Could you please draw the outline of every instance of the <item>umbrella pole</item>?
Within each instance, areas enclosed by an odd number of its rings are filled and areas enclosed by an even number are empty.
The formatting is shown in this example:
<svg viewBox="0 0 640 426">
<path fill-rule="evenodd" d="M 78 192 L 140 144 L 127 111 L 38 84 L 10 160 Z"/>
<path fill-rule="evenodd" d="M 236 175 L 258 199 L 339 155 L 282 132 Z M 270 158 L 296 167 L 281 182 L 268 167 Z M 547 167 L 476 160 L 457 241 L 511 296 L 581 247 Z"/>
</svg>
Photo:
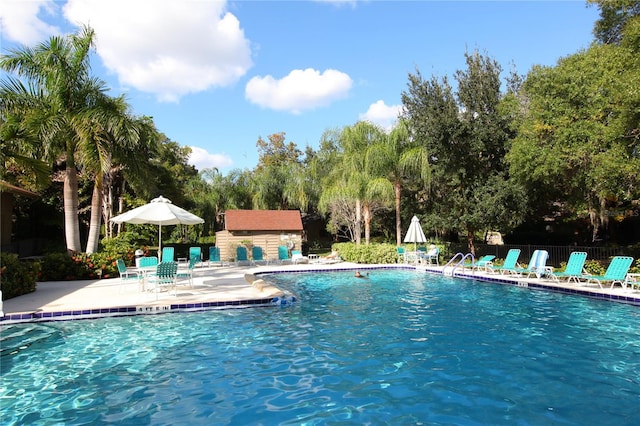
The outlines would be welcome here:
<svg viewBox="0 0 640 426">
<path fill-rule="evenodd" d="M 159 226 L 159 240 L 158 257 L 159 261 L 161 261 L 161 255 L 162 251 L 161 242 L 161 223 Z"/>
</svg>

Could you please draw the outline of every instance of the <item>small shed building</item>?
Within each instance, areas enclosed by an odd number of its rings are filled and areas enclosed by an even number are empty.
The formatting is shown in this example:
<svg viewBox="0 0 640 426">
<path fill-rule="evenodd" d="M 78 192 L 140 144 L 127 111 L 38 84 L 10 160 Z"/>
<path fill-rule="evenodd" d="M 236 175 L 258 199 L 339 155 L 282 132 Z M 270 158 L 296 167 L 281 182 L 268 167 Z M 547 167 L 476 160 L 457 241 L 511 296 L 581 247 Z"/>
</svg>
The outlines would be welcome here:
<svg viewBox="0 0 640 426">
<path fill-rule="evenodd" d="M 264 257 L 270 259 L 278 259 L 278 246 L 286 246 L 290 249 L 294 248 L 301 249 L 303 238 L 303 228 L 300 210 L 226 210 L 224 218 L 224 229 L 216 232 L 216 245 L 220 250 L 221 259 L 226 260 L 235 258 L 237 247 L 241 245 L 250 246 L 259 246 L 263 249 Z"/>
</svg>

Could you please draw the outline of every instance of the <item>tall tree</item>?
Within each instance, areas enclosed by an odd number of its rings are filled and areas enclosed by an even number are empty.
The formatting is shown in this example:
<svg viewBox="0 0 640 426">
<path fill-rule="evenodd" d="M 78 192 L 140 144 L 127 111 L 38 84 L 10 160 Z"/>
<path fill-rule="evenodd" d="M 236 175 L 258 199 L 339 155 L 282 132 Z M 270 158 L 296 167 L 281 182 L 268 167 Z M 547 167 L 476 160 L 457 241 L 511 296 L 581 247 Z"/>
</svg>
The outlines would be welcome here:
<svg viewBox="0 0 640 426">
<path fill-rule="evenodd" d="M 626 46 L 623 39 L 622 45 L 593 45 L 589 49 L 562 59 L 555 67 L 536 67 L 529 73 L 523 87 L 528 100 L 528 113 L 512 146 L 508 156 L 512 174 L 531 190 L 542 187 L 550 193 L 549 202 L 562 201 L 573 214 L 587 213 L 592 225 L 592 240 L 598 240 L 609 219 L 606 210 L 639 196 L 640 142 L 640 94 L 637 89 L 640 85 L 640 52 Z"/>
<path fill-rule="evenodd" d="M 29 126 L 43 144 L 48 159 L 52 161 L 60 157 L 64 159 L 66 168 L 63 189 L 66 246 L 69 251 L 81 251 L 78 212 L 78 172 L 76 160 L 78 149 L 86 142 L 82 129 L 86 116 L 92 114 L 95 105 L 105 98 L 106 87 L 103 82 L 90 76 L 90 50 L 92 46 L 94 34 L 92 29 L 85 27 L 75 34 L 64 37 L 53 37 L 33 48 L 25 47 L 11 51 L 0 58 L 0 68 L 28 80 L 28 86 L 23 86 L 16 77 L 7 76 L 9 83 L 2 85 L 1 97 L 18 101 L 12 107 L 27 112 L 38 108 L 41 114 L 38 119 L 28 122 Z M 20 90 L 19 96 L 11 92 Z"/>
<path fill-rule="evenodd" d="M 255 208 L 270 209 L 287 209 L 295 207 L 306 210 L 308 206 L 308 200 L 306 188 L 306 175 L 302 169 L 302 153 L 294 142 L 286 143 L 286 135 L 283 131 L 269 136 L 266 142 L 260 137 L 256 143 L 259 154 L 259 161 L 254 174 L 255 179 L 254 204 Z"/>
<path fill-rule="evenodd" d="M 142 136 L 150 133 L 143 128 L 147 123 L 130 115 L 128 111 L 128 105 L 123 97 L 103 99 L 101 103 L 94 106 L 94 110 L 86 117 L 86 121 L 82 127 L 83 135 L 79 158 L 85 172 L 93 177 L 94 184 L 91 202 L 90 221 L 86 252 L 91 253 L 97 251 L 100 235 L 102 217 L 107 224 L 111 217 L 111 181 L 116 170 L 121 167 L 114 164 L 114 160 L 123 164 L 131 163 L 131 158 L 135 158 L 138 151 L 136 147 Z"/>
<path fill-rule="evenodd" d="M 624 31 L 628 21 L 632 20 L 640 16 L 640 2 L 637 0 L 587 0 L 588 4 L 597 6 L 600 10 L 600 19 L 595 22 L 593 33 L 597 41 L 604 44 L 619 44 L 623 38 Z"/>
<path fill-rule="evenodd" d="M 447 79 L 424 81 L 419 73 L 409 76 L 409 90 L 403 93 L 403 103 L 412 127 L 416 132 L 416 138 L 422 142 L 429 152 L 432 169 L 431 203 L 427 207 L 426 223 L 434 227 L 447 228 L 466 234 L 469 251 L 474 252 L 476 232 L 491 228 L 504 229 L 517 225 L 524 215 L 525 201 L 523 189 L 508 178 L 504 157 L 509 141 L 514 136 L 512 122 L 514 118 L 512 112 L 501 107 L 501 67 L 493 60 L 476 52 L 465 54 L 467 69 L 456 72 L 458 91 L 455 96 Z"/>
<path fill-rule="evenodd" d="M 418 143 L 412 136 L 406 119 L 401 118 L 393 129 L 377 143 L 371 146 L 366 153 L 368 166 L 373 173 L 383 176 L 391 183 L 394 195 L 396 245 L 402 245 L 401 198 L 403 181 L 407 180 L 407 175 L 411 175 L 425 187 L 429 187 L 430 177 L 429 155 L 426 148 Z"/>
<path fill-rule="evenodd" d="M 360 245 L 362 236 L 362 225 L 364 225 L 365 243 L 369 244 L 372 217 L 376 210 L 383 206 L 390 197 L 387 189 L 384 184 L 385 179 L 377 180 L 380 176 L 373 175 L 367 165 L 367 151 L 372 145 L 380 143 L 385 133 L 371 122 L 361 121 L 346 127 L 340 132 L 339 141 L 341 151 L 335 166 L 327 178 L 320 200 L 321 210 L 329 212 L 333 215 L 340 214 L 341 218 L 333 217 L 332 220 L 335 224 L 334 230 L 339 226 L 346 226 L 356 243 Z"/>
</svg>

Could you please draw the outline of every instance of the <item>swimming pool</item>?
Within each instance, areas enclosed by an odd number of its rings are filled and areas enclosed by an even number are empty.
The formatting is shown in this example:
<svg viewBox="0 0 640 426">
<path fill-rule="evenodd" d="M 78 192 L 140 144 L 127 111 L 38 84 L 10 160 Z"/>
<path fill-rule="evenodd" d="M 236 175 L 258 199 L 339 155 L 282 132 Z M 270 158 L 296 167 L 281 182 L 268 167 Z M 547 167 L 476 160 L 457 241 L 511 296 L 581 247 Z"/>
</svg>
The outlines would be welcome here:
<svg viewBox="0 0 640 426">
<path fill-rule="evenodd" d="M 268 279 L 298 295 L 298 303 L 282 308 L 259 308 L 13 325 L 2 328 L 0 402 L 2 424 L 309 424 L 577 424 L 637 424 L 640 416 L 640 310 L 636 307 L 507 286 L 448 278 L 419 272 L 374 270 L 367 279 L 355 279 L 352 272 L 271 275 Z"/>
</svg>

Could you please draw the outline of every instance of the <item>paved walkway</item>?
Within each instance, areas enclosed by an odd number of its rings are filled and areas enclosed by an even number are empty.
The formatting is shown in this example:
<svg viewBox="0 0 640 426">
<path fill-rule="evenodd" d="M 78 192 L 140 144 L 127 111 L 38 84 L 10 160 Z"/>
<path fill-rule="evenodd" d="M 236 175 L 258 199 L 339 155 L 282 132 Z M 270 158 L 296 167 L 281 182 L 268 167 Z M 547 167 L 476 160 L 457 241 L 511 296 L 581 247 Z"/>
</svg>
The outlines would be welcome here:
<svg viewBox="0 0 640 426">
<path fill-rule="evenodd" d="M 6 300 L 3 306 L 4 317 L 0 317 L 0 324 L 20 322 L 72 319 L 176 311 L 257 306 L 269 306 L 280 299 L 286 300 L 287 295 L 279 289 L 260 279 L 259 273 L 293 271 L 317 271 L 343 269 L 362 269 L 386 267 L 410 267 L 406 265 L 361 265 L 345 262 L 334 264 L 321 264 L 281 265 L 253 267 L 243 266 L 197 267 L 194 272 L 193 286 L 179 285 L 175 293 L 171 290 L 158 293 L 141 290 L 140 285 L 134 280 L 122 284 L 119 278 L 102 280 L 47 282 L 38 283 L 36 292 Z M 472 273 L 468 270 L 455 276 L 537 289 L 559 292 L 631 304 L 640 306 L 640 290 L 623 289 L 619 287 L 601 289 L 596 285 L 587 286 L 564 282 L 557 283 L 550 280 L 527 279 L 496 274 Z M 419 267 L 418 269 L 441 274 L 443 267 Z"/>
<path fill-rule="evenodd" d="M 182 280 L 176 290 L 165 290 L 158 293 L 151 291 L 141 291 L 141 285 L 134 280 L 121 282 L 120 278 L 97 280 L 47 282 L 39 282 L 35 292 L 7 300 L 3 304 L 4 317 L 0 316 L 0 324 L 18 322 L 63 319 L 74 319 L 104 316 L 179 310 L 253 306 L 271 304 L 274 298 L 286 296 L 281 290 L 272 286 L 255 276 L 255 272 L 280 271 L 321 270 L 333 268 L 358 268 L 355 264 L 344 262 L 334 265 L 310 264 L 262 266 L 212 266 L 195 267 L 192 287 Z"/>
</svg>

